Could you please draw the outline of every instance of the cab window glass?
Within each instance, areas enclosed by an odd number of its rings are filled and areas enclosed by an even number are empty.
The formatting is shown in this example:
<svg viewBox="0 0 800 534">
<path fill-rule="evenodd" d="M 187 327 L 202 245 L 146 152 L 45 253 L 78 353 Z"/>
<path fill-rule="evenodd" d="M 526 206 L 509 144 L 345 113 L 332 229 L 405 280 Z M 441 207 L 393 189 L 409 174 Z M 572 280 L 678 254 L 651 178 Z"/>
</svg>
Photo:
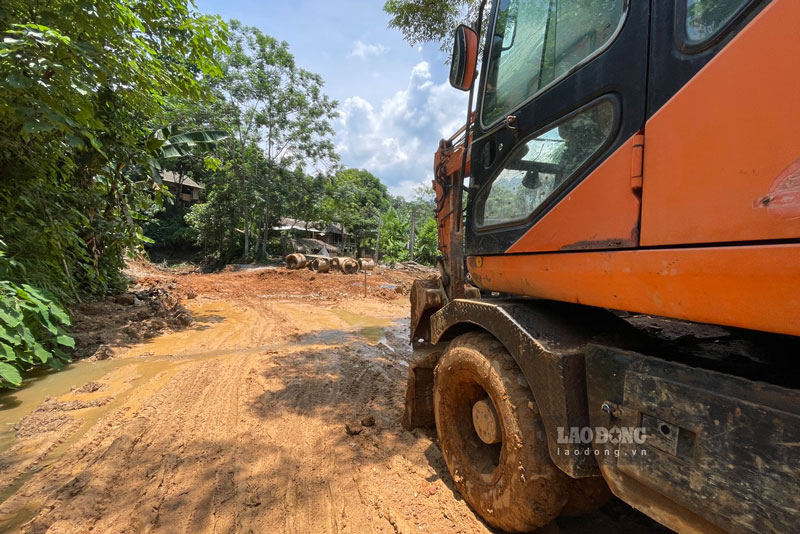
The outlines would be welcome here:
<svg viewBox="0 0 800 534">
<path fill-rule="evenodd" d="M 614 106 L 609 100 L 604 100 L 522 145 L 513 152 L 496 178 L 478 195 L 476 221 L 478 227 L 489 227 L 526 219 L 549 198 L 594 154 L 602 147 L 614 130 Z"/>
<path fill-rule="evenodd" d="M 718 33 L 738 12 L 750 0 L 687 0 L 686 21 L 686 28 L 687 40 L 693 44 L 701 43 L 709 39 Z"/>
<path fill-rule="evenodd" d="M 540 90 L 572 69 L 612 39 L 623 18 L 625 0 L 584 0 L 580 1 L 550 0 L 501 0 L 493 32 L 482 111 L 483 125 L 489 125 L 512 111 Z"/>
</svg>

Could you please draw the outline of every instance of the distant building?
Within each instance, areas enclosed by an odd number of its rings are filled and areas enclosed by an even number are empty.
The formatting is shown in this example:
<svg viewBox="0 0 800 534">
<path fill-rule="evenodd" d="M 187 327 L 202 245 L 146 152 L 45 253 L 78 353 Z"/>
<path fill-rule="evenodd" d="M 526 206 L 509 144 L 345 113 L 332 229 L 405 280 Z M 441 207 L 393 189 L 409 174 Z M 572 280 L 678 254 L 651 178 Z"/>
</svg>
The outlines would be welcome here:
<svg viewBox="0 0 800 534">
<path fill-rule="evenodd" d="M 170 171 L 162 171 L 162 181 L 168 188 L 171 193 L 180 201 L 186 205 L 199 201 L 200 197 L 200 191 L 206 187 L 196 182 L 189 177 L 179 175 Z"/>
<path fill-rule="evenodd" d="M 285 236 L 315 239 L 329 245 L 344 254 L 351 254 L 355 251 L 356 245 L 353 236 L 342 227 L 334 225 L 323 226 L 323 224 L 304 221 L 298 219 L 286 218 L 282 218 L 277 226 L 272 229 L 279 231 Z"/>
</svg>

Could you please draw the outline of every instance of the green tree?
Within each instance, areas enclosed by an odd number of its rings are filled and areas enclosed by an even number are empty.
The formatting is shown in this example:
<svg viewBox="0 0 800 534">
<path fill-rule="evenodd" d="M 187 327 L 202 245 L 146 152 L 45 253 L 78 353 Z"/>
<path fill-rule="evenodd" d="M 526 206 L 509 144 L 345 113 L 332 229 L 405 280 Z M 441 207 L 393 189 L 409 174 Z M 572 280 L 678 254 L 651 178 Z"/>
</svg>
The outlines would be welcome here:
<svg viewBox="0 0 800 534">
<path fill-rule="evenodd" d="M 139 245 L 141 214 L 153 204 L 154 177 L 149 171 L 165 141 L 151 136 L 167 97 L 202 99 L 203 80 L 220 72 L 212 56 L 224 46 L 225 30 L 220 20 L 194 12 L 186 0 L 101 0 L 94 2 L 11 0 L 0 5 L 0 119 L 6 133 L 0 140 L 0 232 L 8 245 L 7 254 L 26 270 L 15 270 L 9 275 L 64 297 L 78 298 L 80 294 L 100 294 L 121 286 L 122 253 Z"/>
<path fill-rule="evenodd" d="M 382 217 L 380 252 L 380 257 L 387 263 L 394 263 L 408 260 L 410 256 L 409 245 L 409 225 L 407 221 L 398 216 L 394 208 L 390 208 Z"/>
<path fill-rule="evenodd" d="M 261 231 L 261 245 L 266 245 L 273 197 L 281 192 L 283 169 L 314 164 L 335 164 L 337 157 L 333 149 L 331 120 L 336 116 L 336 102 L 329 99 L 322 91 L 324 83 L 321 77 L 298 67 L 287 43 L 265 35 L 257 29 L 231 20 L 230 52 L 221 57 L 223 75 L 214 85 L 222 103 L 219 119 L 234 135 L 229 144 L 229 157 L 240 188 L 240 208 L 243 221 L 243 254 L 248 257 L 251 252 L 251 233 Z"/>
<path fill-rule="evenodd" d="M 362 248 L 368 248 L 374 245 L 374 240 L 377 232 L 379 217 L 390 207 L 390 197 L 384 184 L 376 177 L 366 170 L 348 169 L 338 172 L 329 182 L 327 192 L 322 204 L 323 219 L 327 222 L 340 224 L 355 237 L 358 246 Z"/>
<path fill-rule="evenodd" d="M 169 147 L 178 148 L 187 143 L 155 133 L 161 130 L 165 102 L 171 99 L 200 99 L 207 98 L 206 81 L 220 73 L 214 55 L 225 46 L 226 28 L 219 18 L 198 14 L 189 0 L 101 0 L 78 2 L 71 0 L 4 0 L 0 5 L 0 121 L 5 132 L 0 138 L 0 239 L 5 243 L 0 276 L 0 307 L 4 311 L 1 352 L 3 384 L 17 383 L 15 372 L 35 364 L 59 365 L 58 346 L 70 346 L 60 329 L 70 323 L 56 300 L 68 301 L 118 290 L 127 284 L 121 274 L 124 251 L 136 249 L 144 238 L 139 227 L 146 214 L 164 195 L 153 172 Z"/>
<path fill-rule="evenodd" d="M 432 187 L 427 185 L 420 185 L 414 189 L 411 201 L 399 196 L 392 199 L 392 206 L 396 212 L 399 219 L 409 226 L 409 237 L 412 217 L 413 212 L 415 238 L 414 243 L 414 260 L 423 263 L 432 265 L 437 254 L 437 233 L 434 215 L 435 197 Z"/>
<path fill-rule="evenodd" d="M 434 265 L 436 258 L 439 254 L 438 247 L 438 229 L 436 220 L 431 216 L 420 226 L 415 237 L 415 261 L 429 265 Z"/>
<path fill-rule="evenodd" d="M 228 170 L 213 177 L 205 183 L 207 195 L 205 202 L 193 205 L 185 218 L 189 226 L 195 231 L 197 238 L 197 243 L 212 262 L 226 263 L 241 253 L 241 235 L 237 230 L 240 219 L 239 205 L 240 191 L 234 175 Z"/>
<path fill-rule="evenodd" d="M 459 24 L 474 20 L 481 0 L 386 0 L 383 9 L 390 17 L 389 26 L 400 30 L 406 40 L 410 45 L 414 46 L 420 43 L 433 42 L 440 43 L 441 49 L 446 51 L 450 49 L 452 36 L 455 29 Z"/>
</svg>

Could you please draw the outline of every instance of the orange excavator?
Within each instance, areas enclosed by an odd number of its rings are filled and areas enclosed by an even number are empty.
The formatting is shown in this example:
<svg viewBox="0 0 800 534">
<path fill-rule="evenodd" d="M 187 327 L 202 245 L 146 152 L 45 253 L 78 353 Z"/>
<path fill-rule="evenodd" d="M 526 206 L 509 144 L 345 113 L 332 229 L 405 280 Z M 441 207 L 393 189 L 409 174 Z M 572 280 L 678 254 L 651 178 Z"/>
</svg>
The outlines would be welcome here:
<svg viewBox="0 0 800 534">
<path fill-rule="evenodd" d="M 800 533 L 800 292 L 800 73 L 795 67 L 800 53 L 800 3 L 795 0 L 585 0 L 499 0 L 492 2 L 484 39 L 480 35 L 484 5 L 475 24 L 456 29 L 449 83 L 470 93 L 467 124 L 436 151 L 434 170 L 440 253 L 438 276 L 415 282 L 411 295 L 411 338 L 421 350 L 410 371 L 404 418 L 406 428 L 435 425 L 442 453 L 459 493 L 490 525 L 511 532 L 527 532 L 597 508 L 613 495 L 677 533 Z"/>
</svg>

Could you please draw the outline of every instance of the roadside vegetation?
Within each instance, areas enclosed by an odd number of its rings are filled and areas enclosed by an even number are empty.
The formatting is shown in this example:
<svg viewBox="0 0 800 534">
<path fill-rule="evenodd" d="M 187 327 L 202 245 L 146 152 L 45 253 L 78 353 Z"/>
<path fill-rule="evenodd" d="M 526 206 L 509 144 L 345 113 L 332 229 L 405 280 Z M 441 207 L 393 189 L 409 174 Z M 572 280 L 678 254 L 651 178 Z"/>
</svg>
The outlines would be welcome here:
<svg viewBox="0 0 800 534">
<path fill-rule="evenodd" d="M 430 263 L 435 260 L 436 236 L 430 193 L 422 189 L 413 201 L 391 196 L 378 178 L 366 171 L 341 167 L 333 142 L 337 103 L 325 96 L 323 79 L 297 65 L 287 43 L 275 40 L 256 29 L 198 12 L 190 0 L 98 0 L 90 3 L 67 0 L 4 0 L 0 5 L 0 118 L 5 134 L 0 137 L 0 387 L 20 385 L 24 370 L 40 365 L 58 368 L 70 360 L 69 305 L 123 292 L 129 282 L 122 273 L 126 257 L 146 251 L 176 251 L 213 267 L 274 257 L 282 253 L 279 235 L 270 229 L 283 217 L 337 225 L 353 234 L 360 251 L 372 253 L 379 244 L 382 262 L 404 261 L 413 257 L 408 247 L 412 210 L 416 218 L 415 260 Z M 204 187 L 198 201 L 189 203 L 171 194 L 162 178 L 167 171 L 182 180 L 190 178 Z M 378 228 L 386 230 L 378 242 Z"/>
</svg>

